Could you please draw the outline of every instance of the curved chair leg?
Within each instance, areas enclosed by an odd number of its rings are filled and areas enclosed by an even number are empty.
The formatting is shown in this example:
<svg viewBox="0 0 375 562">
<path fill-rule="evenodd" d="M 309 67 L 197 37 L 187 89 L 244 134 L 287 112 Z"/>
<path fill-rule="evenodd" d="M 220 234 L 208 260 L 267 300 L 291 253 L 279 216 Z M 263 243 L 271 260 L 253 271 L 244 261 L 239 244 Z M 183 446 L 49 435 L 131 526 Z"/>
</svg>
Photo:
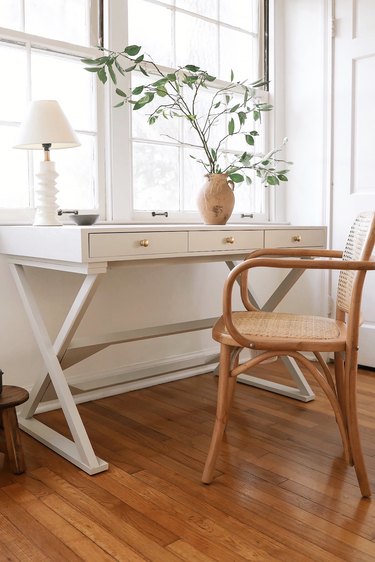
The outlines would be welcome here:
<svg viewBox="0 0 375 562">
<path fill-rule="evenodd" d="M 233 402 L 235 389 L 237 382 L 237 376 L 229 376 L 228 382 L 227 399 L 227 422 L 228 424 L 229 417 Z M 235 349 L 231 356 L 229 368 L 230 372 L 239 365 L 239 361 L 240 351 L 239 349 Z"/>
<path fill-rule="evenodd" d="M 348 378 L 348 383 L 347 404 L 346 406 L 349 438 L 353 460 L 353 462 L 361 492 L 363 497 L 371 497 L 371 488 L 369 482 L 363 454 L 361 444 L 358 420 L 356 392 L 357 370 L 357 365 L 353 361 L 347 374 Z"/>
<path fill-rule="evenodd" d="M 222 344 L 220 354 L 219 380 L 218 387 L 217 406 L 215 423 L 211 440 L 210 446 L 205 465 L 202 478 L 203 483 L 208 484 L 212 482 L 215 466 L 223 436 L 227 422 L 236 378 L 230 379 L 229 374 L 232 348 Z"/>
<path fill-rule="evenodd" d="M 343 414 L 346 419 L 346 407 L 347 401 L 345 385 L 345 377 L 344 360 L 343 356 L 341 352 L 334 352 L 334 362 L 336 385 L 338 398 Z"/>
</svg>

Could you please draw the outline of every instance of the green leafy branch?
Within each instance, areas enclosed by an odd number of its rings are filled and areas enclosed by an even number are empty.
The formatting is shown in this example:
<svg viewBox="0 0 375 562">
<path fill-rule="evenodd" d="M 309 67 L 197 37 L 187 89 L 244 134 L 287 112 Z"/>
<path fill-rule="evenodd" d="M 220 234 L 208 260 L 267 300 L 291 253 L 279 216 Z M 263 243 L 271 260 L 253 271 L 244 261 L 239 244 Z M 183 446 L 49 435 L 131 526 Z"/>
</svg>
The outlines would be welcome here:
<svg viewBox="0 0 375 562">
<path fill-rule="evenodd" d="M 133 111 L 140 110 L 155 100 L 160 101 L 159 105 L 148 114 L 148 124 L 153 125 L 161 118 L 185 118 L 197 136 L 197 144 L 187 143 L 174 139 L 177 143 L 203 149 L 206 160 L 190 155 L 194 160 L 203 165 L 207 173 L 226 173 L 236 184 L 245 181 L 251 183 L 251 173 L 255 172 L 262 181 L 269 185 L 276 185 L 287 180 L 288 169 L 280 169 L 280 164 L 292 164 L 276 157 L 283 145 L 265 155 L 254 152 L 256 138 L 259 134 L 254 124 L 261 123 L 262 113 L 272 111 L 272 105 L 257 101 L 256 90 L 266 84 L 262 79 L 252 83 L 234 81 L 233 71 L 229 82 L 221 87 L 216 87 L 216 77 L 196 65 L 188 64 L 172 72 L 165 72 L 151 59 L 146 60 L 141 46 L 131 45 L 120 51 L 111 51 L 101 48 L 103 55 L 94 59 L 82 59 L 87 71 L 96 73 L 99 80 L 104 84 L 109 80 L 115 85 L 119 101 L 115 107 L 131 104 Z M 127 92 L 118 87 L 118 77 L 136 71 L 151 79 L 148 83 L 136 86 Z M 235 155 L 223 147 L 227 140 L 241 134 L 250 149 Z M 209 107 L 204 115 L 198 115 L 199 96 L 203 91 L 208 92 L 210 87 L 212 94 Z M 226 131 L 220 140 L 215 143 L 210 140 L 215 126 L 223 120 L 226 125 Z M 232 161 L 226 165 L 224 155 L 233 155 Z M 186 97 L 185 92 L 190 90 L 190 95 Z"/>
</svg>

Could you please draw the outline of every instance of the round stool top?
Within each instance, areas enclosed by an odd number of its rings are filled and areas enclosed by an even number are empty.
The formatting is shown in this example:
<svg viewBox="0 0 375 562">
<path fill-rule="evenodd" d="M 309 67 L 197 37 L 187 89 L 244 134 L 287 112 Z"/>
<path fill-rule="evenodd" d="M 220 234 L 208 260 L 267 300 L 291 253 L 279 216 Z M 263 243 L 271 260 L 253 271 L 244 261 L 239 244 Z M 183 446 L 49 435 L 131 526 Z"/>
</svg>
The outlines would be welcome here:
<svg viewBox="0 0 375 562">
<path fill-rule="evenodd" d="M 23 403 L 27 401 L 29 397 L 29 393 L 24 389 L 20 387 L 8 385 L 4 385 L 2 392 L 0 395 L 0 410 L 5 409 L 16 406 Z"/>
</svg>

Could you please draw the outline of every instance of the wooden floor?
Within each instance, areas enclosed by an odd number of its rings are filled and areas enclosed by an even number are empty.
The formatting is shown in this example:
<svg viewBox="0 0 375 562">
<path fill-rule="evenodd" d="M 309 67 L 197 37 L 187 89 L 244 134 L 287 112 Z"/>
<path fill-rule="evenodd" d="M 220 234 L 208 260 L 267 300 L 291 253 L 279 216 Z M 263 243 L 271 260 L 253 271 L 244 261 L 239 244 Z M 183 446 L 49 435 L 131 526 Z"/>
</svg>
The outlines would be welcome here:
<svg viewBox="0 0 375 562">
<path fill-rule="evenodd" d="M 89 476 L 26 435 L 22 434 L 28 472 L 20 476 L 10 475 L 6 460 L 0 472 L 0 561 L 107 561 L 111 560 L 164 562 L 185 560 L 189 562 L 212 561 L 228 562 L 279 560 L 288 561 L 375 561 L 375 373 L 361 371 L 359 384 L 359 398 L 363 443 L 374 494 L 373 501 L 361 499 L 353 468 L 344 466 L 338 430 L 327 401 L 315 387 L 318 399 L 307 404 L 238 384 L 233 410 L 214 483 L 209 486 L 201 485 L 200 479 L 213 423 L 217 378 L 210 375 L 199 376 L 85 404 L 79 408 L 97 454 L 110 462 L 109 472 Z M 51 412 L 40 417 L 52 426 L 62 430 L 61 412 Z M 280 368 L 273 363 L 268 368 L 277 377 Z"/>
</svg>

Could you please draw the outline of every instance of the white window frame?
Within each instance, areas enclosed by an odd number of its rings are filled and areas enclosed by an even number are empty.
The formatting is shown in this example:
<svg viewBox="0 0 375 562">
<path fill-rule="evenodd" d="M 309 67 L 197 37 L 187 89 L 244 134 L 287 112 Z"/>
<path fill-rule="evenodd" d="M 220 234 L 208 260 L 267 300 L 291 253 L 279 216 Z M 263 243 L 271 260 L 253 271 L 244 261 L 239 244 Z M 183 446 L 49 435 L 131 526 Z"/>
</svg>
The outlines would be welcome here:
<svg viewBox="0 0 375 562">
<path fill-rule="evenodd" d="M 0 27 L 0 42 L 20 45 L 25 47 L 28 58 L 32 49 L 74 57 L 78 59 L 85 58 L 92 58 L 98 56 L 98 48 L 83 46 L 34 35 L 21 31 Z M 104 156 L 105 150 L 105 126 L 104 122 L 105 114 L 102 108 L 105 106 L 105 93 L 98 83 L 95 83 L 95 96 L 94 103 L 96 107 L 97 123 L 97 147 L 96 184 L 97 188 L 95 209 L 79 209 L 83 212 L 99 212 L 101 219 L 106 219 L 105 169 L 105 160 Z M 34 204 L 34 193 L 33 186 L 35 182 L 35 171 L 33 167 L 31 150 L 29 153 L 28 163 L 29 173 L 29 198 L 30 206 L 25 208 L 0 208 L 0 223 L 5 224 L 33 223 L 35 211 Z M 91 43 L 96 44 L 98 39 L 94 37 L 95 31 L 98 27 L 98 0 L 91 0 L 91 14 L 90 33 Z M 27 97 L 31 99 L 30 86 L 31 82 L 30 73 L 30 65 L 28 65 L 28 88 Z M 62 216 L 64 222 L 69 222 L 69 218 Z M 15 122 L 11 124 L 18 127 L 19 123 Z"/>
<path fill-rule="evenodd" d="M 132 173 L 131 108 L 127 106 L 120 108 L 113 108 L 118 101 L 113 84 L 106 83 L 106 92 L 108 104 L 106 109 L 107 115 L 107 141 L 106 145 L 109 164 L 107 168 L 107 186 L 111 186 L 107 193 L 108 210 L 108 220 L 121 223 L 201 223 L 201 219 L 198 213 L 180 212 L 172 212 L 168 209 L 168 216 L 158 216 L 152 217 L 151 211 L 145 212 L 134 211 L 132 203 Z M 114 3 L 108 0 L 104 0 L 104 36 L 106 40 L 106 48 L 116 51 L 120 51 L 129 43 L 127 31 L 127 0 Z M 264 188 L 264 213 L 254 213 L 250 215 L 233 214 L 229 222 L 235 223 L 265 223 L 273 219 L 274 215 L 275 187 Z M 274 146 L 274 111 L 263 116 L 266 144 L 265 151 L 270 146 Z M 272 93 L 268 91 L 261 91 L 259 98 L 268 103 L 272 103 Z M 127 91 L 130 86 L 130 78 L 128 74 L 123 79 L 119 87 Z"/>
</svg>

